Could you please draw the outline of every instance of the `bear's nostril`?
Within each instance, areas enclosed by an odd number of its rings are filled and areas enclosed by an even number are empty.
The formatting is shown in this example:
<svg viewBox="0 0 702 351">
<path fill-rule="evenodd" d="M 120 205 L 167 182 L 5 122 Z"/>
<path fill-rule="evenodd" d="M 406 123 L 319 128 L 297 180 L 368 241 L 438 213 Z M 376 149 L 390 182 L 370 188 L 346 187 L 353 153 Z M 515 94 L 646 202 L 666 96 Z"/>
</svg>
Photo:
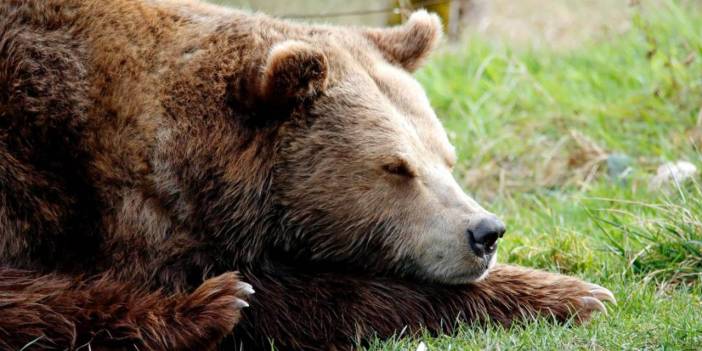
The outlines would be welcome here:
<svg viewBox="0 0 702 351">
<path fill-rule="evenodd" d="M 497 240 L 503 236 L 506 230 L 504 223 L 494 216 L 489 216 L 491 217 L 482 218 L 469 228 L 468 231 L 469 242 L 472 250 L 479 256 L 483 256 L 487 254 L 492 254 L 496 250 L 497 244 Z"/>
</svg>

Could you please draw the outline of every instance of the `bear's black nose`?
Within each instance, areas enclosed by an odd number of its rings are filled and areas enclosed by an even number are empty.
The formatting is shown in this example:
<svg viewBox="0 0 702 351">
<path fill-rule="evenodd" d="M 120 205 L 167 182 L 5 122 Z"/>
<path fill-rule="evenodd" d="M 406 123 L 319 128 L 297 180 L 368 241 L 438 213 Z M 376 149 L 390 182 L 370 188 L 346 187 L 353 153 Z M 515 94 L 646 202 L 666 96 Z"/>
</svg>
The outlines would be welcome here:
<svg viewBox="0 0 702 351">
<path fill-rule="evenodd" d="M 497 240 L 503 236 L 506 230 L 504 223 L 496 217 L 491 215 L 475 221 L 470 225 L 467 232 L 470 246 L 473 251 L 480 257 L 486 256 L 495 252 L 497 247 Z"/>
</svg>

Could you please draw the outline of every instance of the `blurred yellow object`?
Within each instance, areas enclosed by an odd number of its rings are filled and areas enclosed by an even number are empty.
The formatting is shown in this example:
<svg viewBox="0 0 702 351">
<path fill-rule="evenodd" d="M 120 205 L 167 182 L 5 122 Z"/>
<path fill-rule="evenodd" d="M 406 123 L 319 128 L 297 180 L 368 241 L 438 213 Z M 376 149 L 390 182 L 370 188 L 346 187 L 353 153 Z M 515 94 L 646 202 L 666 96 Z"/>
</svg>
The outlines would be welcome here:
<svg viewBox="0 0 702 351">
<path fill-rule="evenodd" d="M 387 21 L 387 25 L 397 25 L 403 23 L 412 11 L 423 8 L 430 12 L 436 13 L 441 18 L 445 33 L 451 38 L 456 38 L 460 33 L 463 21 L 473 10 L 474 0 L 391 0 L 390 5 L 396 9 L 389 14 Z"/>
<path fill-rule="evenodd" d="M 451 21 L 451 9 L 453 1 L 437 1 L 415 0 L 391 0 L 391 6 L 394 6 L 398 10 L 389 14 L 388 21 L 387 20 L 388 25 L 397 25 L 404 22 L 412 11 L 418 9 L 423 8 L 430 12 L 435 13 L 441 17 L 444 26 L 444 30 L 448 32 L 448 28 L 447 24 Z"/>
</svg>

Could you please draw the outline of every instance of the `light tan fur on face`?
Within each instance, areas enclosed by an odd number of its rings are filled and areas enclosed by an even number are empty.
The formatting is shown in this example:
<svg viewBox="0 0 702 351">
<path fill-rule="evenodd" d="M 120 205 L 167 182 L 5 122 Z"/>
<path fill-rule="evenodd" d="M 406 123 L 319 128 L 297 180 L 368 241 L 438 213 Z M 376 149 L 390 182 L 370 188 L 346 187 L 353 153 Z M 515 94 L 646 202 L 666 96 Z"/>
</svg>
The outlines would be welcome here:
<svg viewBox="0 0 702 351">
<path fill-rule="evenodd" d="M 490 214 L 463 192 L 451 173 L 456 157 L 454 149 L 420 85 L 403 69 L 378 58 L 371 52 L 349 52 L 336 47 L 329 55 L 336 57 L 330 73 L 334 78 L 322 97 L 315 101 L 311 111 L 315 123 L 309 131 L 295 140 L 285 154 L 292 169 L 285 168 L 281 201 L 292 210 L 291 221 L 322 229 L 306 238 L 315 259 L 333 259 L 341 252 L 348 254 L 351 261 L 354 256 L 381 256 L 377 260 L 395 262 L 399 271 L 405 270 L 428 279 L 451 283 L 461 283 L 484 278 L 487 268 L 494 263 L 494 258 L 476 257 L 470 249 L 467 237 L 468 223 Z M 387 169 L 405 168 L 411 177 L 389 174 Z M 311 220 L 313 212 L 322 214 L 329 222 Z M 378 253 L 359 252 L 368 247 L 378 247 Z M 326 229 L 343 234 L 331 236 Z"/>
<path fill-rule="evenodd" d="M 486 264 L 482 259 L 471 256 L 466 239 L 467 222 L 489 213 L 464 193 L 451 174 L 451 170 L 456 161 L 455 150 L 450 143 L 442 126 L 432 109 L 420 85 L 406 73 L 389 65 L 379 64 L 371 71 L 376 83 L 382 92 L 399 112 L 398 118 L 408 120 L 411 126 L 397 133 L 416 136 L 407 140 L 412 146 L 406 156 L 409 162 L 417 168 L 418 187 L 415 191 L 420 193 L 417 203 L 413 204 L 410 216 L 418 228 L 415 249 L 411 255 L 421 262 L 429 275 L 450 282 L 462 282 L 485 278 L 485 273 L 480 273 L 482 267 L 493 266 L 494 257 Z M 408 124 L 396 124 L 404 126 Z"/>
</svg>

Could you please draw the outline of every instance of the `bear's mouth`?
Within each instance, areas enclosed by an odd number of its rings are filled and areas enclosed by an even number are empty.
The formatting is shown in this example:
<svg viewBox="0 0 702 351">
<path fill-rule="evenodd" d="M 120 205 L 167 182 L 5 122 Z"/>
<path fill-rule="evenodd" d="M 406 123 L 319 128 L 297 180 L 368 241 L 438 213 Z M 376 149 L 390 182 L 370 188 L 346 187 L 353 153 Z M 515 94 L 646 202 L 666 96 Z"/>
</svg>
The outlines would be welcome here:
<svg viewBox="0 0 702 351">
<path fill-rule="evenodd" d="M 497 253 L 495 250 L 495 252 L 489 255 L 489 257 L 485 256 L 486 267 L 483 273 L 477 278 L 472 282 L 476 283 L 479 282 L 485 279 L 489 274 L 490 269 L 495 266 L 497 259 Z"/>
<path fill-rule="evenodd" d="M 496 252 L 483 257 L 477 262 L 479 266 L 473 266 L 472 269 L 443 276 L 434 279 L 446 284 L 456 285 L 476 283 L 486 278 L 489 274 L 490 269 L 495 265 L 497 256 Z"/>
</svg>

